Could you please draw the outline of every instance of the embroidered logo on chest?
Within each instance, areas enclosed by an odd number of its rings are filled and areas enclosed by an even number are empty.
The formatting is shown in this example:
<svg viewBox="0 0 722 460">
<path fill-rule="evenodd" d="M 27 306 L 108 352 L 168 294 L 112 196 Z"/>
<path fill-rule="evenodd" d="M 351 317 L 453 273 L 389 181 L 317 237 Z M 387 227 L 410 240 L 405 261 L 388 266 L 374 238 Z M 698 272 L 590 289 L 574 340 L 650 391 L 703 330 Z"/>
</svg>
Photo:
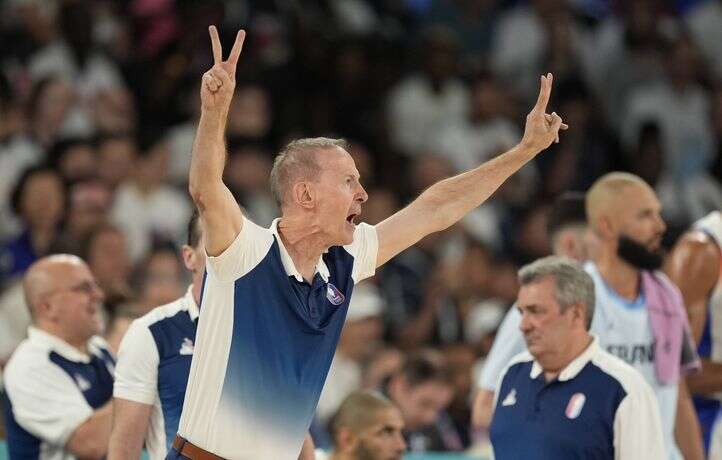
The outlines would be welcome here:
<svg viewBox="0 0 722 460">
<path fill-rule="evenodd" d="M 586 400 L 586 396 L 582 393 L 575 393 L 570 399 L 567 406 L 565 411 L 565 415 L 570 419 L 576 419 L 580 415 Z"/>
<path fill-rule="evenodd" d="M 516 404 L 516 390 L 512 389 L 505 398 L 502 402 L 502 406 L 512 406 Z"/>
<path fill-rule="evenodd" d="M 344 294 L 339 291 L 333 284 L 329 283 L 327 285 L 327 298 L 332 304 L 337 306 L 342 304 L 344 302 L 345 298 Z"/>
<path fill-rule="evenodd" d="M 90 389 L 91 387 L 91 383 L 81 375 L 79 374 L 75 374 L 74 377 L 76 383 L 81 391 L 84 392 Z"/>
<path fill-rule="evenodd" d="M 192 355 L 194 351 L 194 345 L 192 341 L 188 338 L 184 338 L 183 342 L 180 348 L 179 353 L 181 355 Z"/>
</svg>

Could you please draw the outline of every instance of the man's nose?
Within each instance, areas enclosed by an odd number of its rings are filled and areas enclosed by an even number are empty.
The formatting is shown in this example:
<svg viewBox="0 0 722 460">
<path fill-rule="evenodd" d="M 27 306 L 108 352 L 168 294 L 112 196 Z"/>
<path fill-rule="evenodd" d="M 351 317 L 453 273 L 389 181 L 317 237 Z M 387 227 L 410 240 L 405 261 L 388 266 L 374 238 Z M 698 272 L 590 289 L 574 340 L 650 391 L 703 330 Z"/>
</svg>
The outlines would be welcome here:
<svg viewBox="0 0 722 460">
<path fill-rule="evenodd" d="M 362 203 L 366 202 L 368 199 L 368 195 L 366 191 L 363 186 L 359 185 L 359 192 L 356 199 Z"/>
</svg>

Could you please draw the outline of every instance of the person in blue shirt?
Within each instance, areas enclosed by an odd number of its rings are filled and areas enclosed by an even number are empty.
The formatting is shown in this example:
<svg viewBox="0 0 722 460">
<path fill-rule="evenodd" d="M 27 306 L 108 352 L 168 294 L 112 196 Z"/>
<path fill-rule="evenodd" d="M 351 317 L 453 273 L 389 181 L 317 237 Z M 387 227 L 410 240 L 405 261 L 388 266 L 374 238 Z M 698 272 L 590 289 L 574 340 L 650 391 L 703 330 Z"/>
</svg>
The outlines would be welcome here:
<svg viewBox="0 0 722 460">
<path fill-rule="evenodd" d="M 300 139 L 290 143 L 276 156 L 269 183 L 283 215 L 265 229 L 246 219 L 222 178 L 226 158 L 224 131 L 235 84 L 235 71 L 246 32 L 239 31 L 228 60 L 224 61 L 216 27 L 210 27 L 214 66 L 202 76 L 201 88 L 201 115 L 194 144 L 189 177 L 189 191 L 201 215 L 205 232 L 206 270 L 195 349 L 178 434 L 167 458 L 192 458 L 209 453 L 226 459 L 296 459 L 303 446 L 337 344 L 355 284 L 373 275 L 378 267 L 425 236 L 449 227 L 487 199 L 504 181 L 558 139 L 559 131 L 565 128 L 559 115 L 545 113 L 551 92 L 552 74 L 540 77 L 540 95 L 527 120 L 524 135 L 517 146 L 481 166 L 431 186 L 404 209 L 375 226 L 357 222 L 367 195 L 360 181 L 359 173 L 344 141 L 325 138 Z"/>
<path fill-rule="evenodd" d="M 495 410 L 490 429 L 490 436 L 496 460 L 519 459 L 610 459 L 658 460 L 666 457 L 660 413 L 653 391 L 639 372 L 620 359 L 603 350 L 595 337 L 589 333 L 595 306 L 595 285 L 591 276 L 576 262 L 557 256 L 549 256 L 524 267 L 519 272 L 520 289 L 517 302 L 522 318 L 520 327 L 528 350 L 516 356 L 503 372 L 495 394 Z"/>
</svg>

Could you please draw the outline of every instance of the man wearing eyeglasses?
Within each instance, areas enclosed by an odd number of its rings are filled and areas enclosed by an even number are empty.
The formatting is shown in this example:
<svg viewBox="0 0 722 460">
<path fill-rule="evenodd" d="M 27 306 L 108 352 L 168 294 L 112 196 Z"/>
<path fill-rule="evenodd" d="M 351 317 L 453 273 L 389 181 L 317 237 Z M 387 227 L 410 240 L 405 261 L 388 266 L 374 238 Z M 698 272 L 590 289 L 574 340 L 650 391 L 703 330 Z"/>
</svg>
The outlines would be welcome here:
<svg viewBox="0 0 722 460">
<path fill-rule="evenodd" d="M 32 319 L 27 338 L 18 347 L 10 359 L 5 371 L 5 397 L 3 403 L 7 424 L 7 441 L 10 459 L 68 460 L 77 458 L 100 459 L 105 456 L 111 429 L 111 400 L 113 388 L 114 360 L 104 340 L 97 335 L 101 329 L 100 310 L 104 295 L 87 265 L 76 256 L 62 254 L 44 257 L 30 266 L 23 280 L 23 289 Z"/>
</svg>

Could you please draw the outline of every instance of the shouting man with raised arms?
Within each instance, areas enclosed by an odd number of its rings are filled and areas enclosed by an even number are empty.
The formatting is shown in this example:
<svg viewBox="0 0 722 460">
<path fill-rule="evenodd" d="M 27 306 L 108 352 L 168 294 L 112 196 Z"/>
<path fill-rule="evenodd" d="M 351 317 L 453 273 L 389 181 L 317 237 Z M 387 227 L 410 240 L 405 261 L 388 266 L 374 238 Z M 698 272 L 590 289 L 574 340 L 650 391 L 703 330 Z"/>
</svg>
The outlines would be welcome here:
<svg viewBox="0 0 722 460">
<path fill-rule="evenodd" d="M 552 87 L 552 75 L 541 76 L 539 100 L 527 117 L 524 135 L 517 146 L 481 166 L 431 186 L 411 204 L 376 226 L 356 223 L 367 196 L 353 160 L 342 140 L 324 138 L 302 139 L 291 142 L 277 156 L 270 177 L 271 188 L 283 213 L 267 230 L 245 218 L 222 179 L 225 160 L 224 131 L 235 84 L 235 69 L 246 33 L 239 30 L 228 60 L 224 61 L 216 27 L 210 27 L 214 66 L 202 76 L 201 94 L 202 110 L 193 150 L 189 181 L 190 194 L 199 210 L 206 234 L 207 270 L 195 348 L 178 436 L 168 458 L 295 459 L 301 450 L 339 338 L 354 285 L 375 273 L 375 269 L 425 236 L 447 228 L 485 201 L 506 179 L 555 141 L 566 126 L 557 114 L 545 114 Z"/>
</svg>

